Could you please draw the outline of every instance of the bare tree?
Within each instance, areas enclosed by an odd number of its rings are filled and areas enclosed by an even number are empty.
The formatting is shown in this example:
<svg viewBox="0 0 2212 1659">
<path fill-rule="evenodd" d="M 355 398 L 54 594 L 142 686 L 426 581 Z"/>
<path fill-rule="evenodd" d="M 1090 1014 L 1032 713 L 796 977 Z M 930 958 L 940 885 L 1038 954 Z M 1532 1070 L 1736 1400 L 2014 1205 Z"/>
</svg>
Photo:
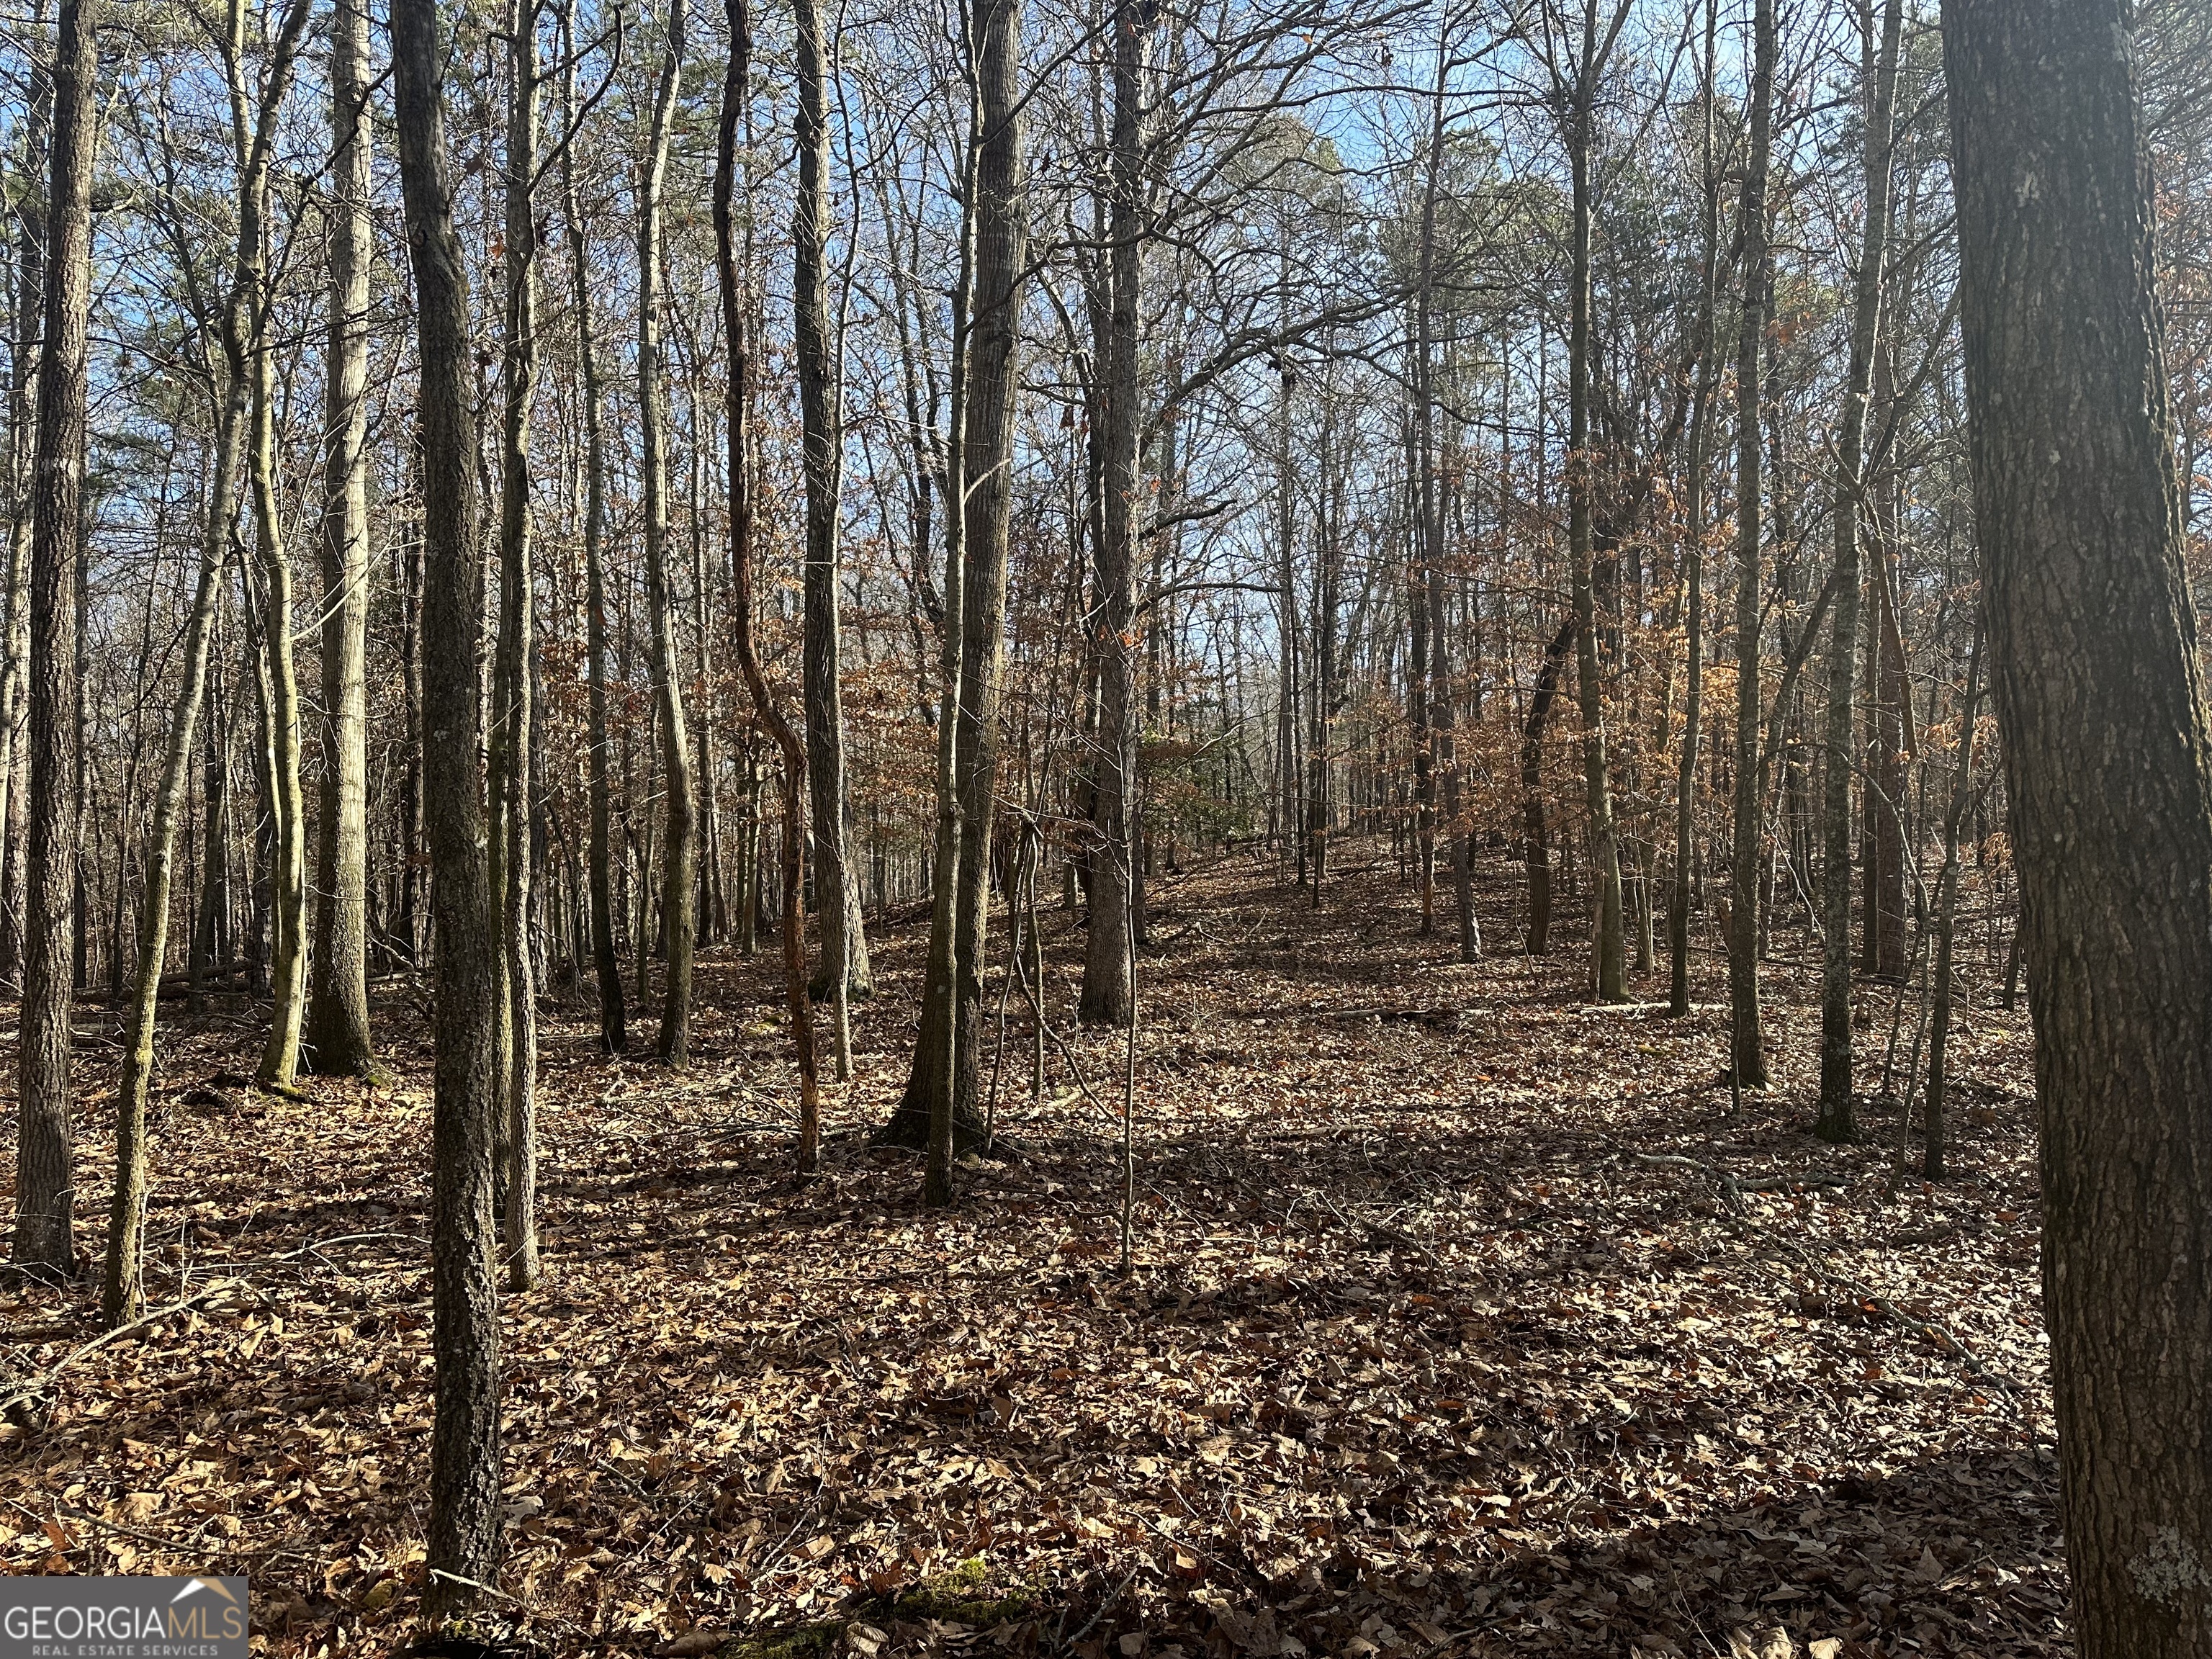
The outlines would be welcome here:
<svg viewBox="0 0 2212 1659">
<path fill-rule="evenodd" d="M 237 129 L 246 147 L 238 157 L 236 245 L 221 325 L 222 365 L 209 353 L 207 380 L 216 403 L 214 452 L 197 577 L 186 627 L 182 674 L 170 712 L 169 734 L 144 855 L 145 875 L 138 933 L 138 958 L 127 1018 L 117 1117 L 117 1164 L 105 1266 L 102 1311 L 112 1324 L 135 1319 L 140 1310 L 140 1253 L 149 1174 L 147 1100 L 153 1065 L 160 981 L 167 957 L 175 851 L 198 719 L 206 683 L 214 623 L 237 509 L 240 439 L 251 414 L 254 382 L 248 365 L 261 319 L 262 247 L 268 180 L 278 134 L 277 119 L 312 10 L 307 0 L 290 0 L 283 15 L 254 99 L 251 125 Z"/>
<path fill-rule="evenodd" d="M 667 832 L 664 853 L 661 922 L 666 942 L 665 975 L 658 1054 L 672 1068 L 688 1066 L 696 906 L 696 784 L 681 688 L 669 569 L 665 387 L 662 354 L 662 206 L 672 124 L 684 46 L 684 0 L 670 0 L 663 62 L 655 94 L 640 196 L 638 260 L 641 283 L 637 349 L 651 657 L 665 781 Z M 647 930 L 641 928 L 640 952 L 647 948 Z"/>
<path fill-rule="evenodd" d="M 803 466 L 806 490 L 803 672 L 817 901 L 821 921 L 822 975 L 817 988 L 835 999 L 842 1012 L 850 994 L 869 995 L 872 981 L 855 885 L 848 866 L 844 819 L 847 792 L 840 667 L 839 590 L 843 427 L 842 407 L 842 334 L 832 326 L 829 298 L 827 180 L 830 163 L 824 27 L 820 0 L 794 0 L 798 82 L 797 131 L 799 176 L 793 220 L 795 355 L 801 402 Z"/>
<path fill-rule="evenodd" d="M 31 506 L 28 862 L 19 1091 L 18 1164 L 12 1259 L 18 1267 L 66 1275 L 73 1270 L 71 925 L 75 911 L 77 848 L 71 808 L 78 751 L 79 543 L 87 416 L 87 352 L 92 179 L 96 162 L 97 0 L 62 0 L 52 76 L 54 94 L 34 463 Z"/>
<path fill-rule="evenodd" d="M 324 597 L 321 650 L 324 736 L 313 980 L 304 1042 L 313 1070 L 327 1074 L 362 1075 L 371 1066 L 373 1049 L 367 988 L 367 732 L 366 653 L 371 568 L 365 449 L 371 264 L 374 256 L 368 89 L 372 80 L 367 7 L 359 0 L 335 0 L 331 20 L 331 90 L 333 146 L 330 188 L 330 318 L 325 391 L 326 475 L 320 544 Z"/>
<path fill-rule="evenodd" d="M 493 1267 L 493 1121 L 501 1095 L 496 1066 L 501 980 L 477 733 L 482 687 L 476 647 L 480 629 L 469 313 L 465 264 L 455 234 L 441 76 L 445 57 L 434 0 L 392 0 L 392 30 L 403 199 L 416 292 L 423 514 L 424 767 L 435 922 L 433 1285 L 435 1400 L 425 1603 L 434 1613 L 466 1608 L 495 1578 L 501 1544 L 496 1291 Z"/>
<path fill-rule="evenodd" d="M 1759 996 L 1760 913 L 1758 872 L 1764 842 L 1759 757 L 1763 546 L 1761 368 L 1771 277 L 1766 204 L 1777 39 L 1772 0 L 1755 0 L 1748 149 L 1742 177 L 1741 210 L 1745 295 L 1738 338 L 1735 394 L 1737 418 L 1736 610 L 1737 714 L 1735 732 L 1729 951 L 1733 1075 L 1744 1088 L 1764 1088 L 1768 1079 Z"/>
<path fill-rule="evenodd" d="M 559 149 L 580 404 L 584 430 L 585 501 L 582 532 L 586 580 L 586 642 L 588 708 L 587 745 L 589 931 L 597 984 L 601 1045 L 611 1054 L 626 1048 L 624 995 L 614 934 L 611 888 L 611 792 L 609 769 L 606 671 L 607 640 L 605 559 L 606 472 L 604 403 L 596 337 L 588 235 L 577 191 L 574 152 L 581 116 L 576 95 L 576 48 L 573 36 L 573 0 L 561 9 L 562 141 Z"/>
</svg>

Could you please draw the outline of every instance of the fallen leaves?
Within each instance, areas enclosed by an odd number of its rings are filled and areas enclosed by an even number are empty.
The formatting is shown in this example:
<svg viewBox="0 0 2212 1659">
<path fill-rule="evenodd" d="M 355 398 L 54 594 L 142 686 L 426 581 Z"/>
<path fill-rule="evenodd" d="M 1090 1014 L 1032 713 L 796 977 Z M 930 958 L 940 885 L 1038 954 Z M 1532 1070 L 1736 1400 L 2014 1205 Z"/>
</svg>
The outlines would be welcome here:
<svg viewBox="0 0 2212 1659">
<path fill-rule="evenodd" d="M 1156 902 L 1225 917 L 1147 963 L 1139 1092 L 1139 1273 L 1115 1278 L 1112 1154 L 1096 1113 L 1056 1070 L 1040 1103 L 1009 1083 L 1000 1115 L 1022 1156 L 969 1164 L 954 1212 L 921 1211 L 916 1162 L 865 1141 L 903 1082 L 919 928 L 878 940 L 879 998 L 858 1013 L 860 1080 L 831 1101 L 823 1174 L 801 1183 L 765 1113 L 790 1106 L 771 963 L 704 958 L 693 1078 L 599 1058 L 580 1009 L 549 1010 L 544 1078 L 545 1285 L 504 1308 L 507 1558 L 497 1615 L 550 1651 L 778 1657 L 751 1643 L 794 1632 L 861 1659 L 979 1643 L 1079 1654 L 1395 1659 L 1548 1653 L 2042 1656 L 2065 1651 L 2034 1257 L 2035 1196 L 2024 1036 L 1963 1002 L 1960 1095 L 1991 1110 L 1960 1127 L 1961 1180 L 1935 1189 L 1895 1176 L 1895 1145 L 1816 1147 L 1786 1090 L 1727 1122 L 1711 1093 L 1726 1017 L 1579 1006 L 1573 957 L 1446 962 L 1387 871 L 1350 869 L 1319 914 L 1244 864 L 1159 884 Z M 194 1304 L 88 1354 L 58 1381 L 50 1424 L 14 1439 L 0 1473 L 14 1571 L 246 1568 L 271 1655 L 387 1650 L 420 1595 L 431 1379 L 424 1255 L 427 1054 L 410 1012 L 386 1005 L 394 1089 L 317 1083 L 313 1104 L 260 1099 L 248 1124 L 173 1109 L 191 1079 L 236 1063 L 250 1024 L 181 1040 L 158 1113 L 155 1295 Z M 34 1374 L 92 1336 L 82 1294 L 21 1287 L 0 1312 Z M 1770 986 L 1784 1076 L 1810 1076 L 1808 983 L 1778 971 Z M 1072 992 L 1082 933 L 1048 915 L 1053 1007 Z M 1077 1058 L 1103 1066 L 1119 1037 L 1068 1033 Z M 1288 962 L 1237 943 L 1257 928 L 1297 939 Z M 68 1522 L 68 1509 L 145 1537 Z"/>
</svg>

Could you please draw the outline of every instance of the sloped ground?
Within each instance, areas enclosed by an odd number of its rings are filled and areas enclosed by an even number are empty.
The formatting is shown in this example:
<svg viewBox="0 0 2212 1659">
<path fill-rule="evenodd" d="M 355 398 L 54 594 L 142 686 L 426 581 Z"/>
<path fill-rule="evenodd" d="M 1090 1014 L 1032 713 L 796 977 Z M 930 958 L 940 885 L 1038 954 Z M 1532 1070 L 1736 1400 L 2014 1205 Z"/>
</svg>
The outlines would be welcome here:
<svg viewBox="0 0 2212 1659">
<path fill-rule="evenodd" d="M 1119 1036 L 1066 1037 L 1097 1097 L 1073 1088 L 1056 1051 L 1045 1105 L 1028 1100 L 1026 1020 L 1011 1015 L 1000 1117 L 1021 1155 L 971 1165 L 954 1212 L 921 1211 L 917 1162 L 866 1142 L 902 1080 L 921 939 L 913 922 L 882 936 L 883 996 L 859 1013 L 860 1078 L 832 1102 L 823 1174 L 791 1176 L 789 1069 L 768 960 L 709 959 L 695 1073 L 600 1059 L 577 1008 L 547 1023 L 545 1287 L 510 1303 L 506 1357 L 511 1541 L 493 1635 L 548 1653 L 876 1654 L 928 1647 L 1103 1656 L 1630 1654 L 2039 1655 L 2066 1652 L 2039 1312 L 2027 1024 L 1967 982 L 1953 1182 L 1899 1178 L 1894 1109 L 1869 1109 L 1872 1142 L 1838 1152 L 1810 1140 L 1812 981 L 1784 963 L 1771 969 L 1783 1085 L 1729 1121 L 1719 960 L 1707 954 L 1695 1016 L 1581 1005 L 1582 950 L 1452 963 L 1376 848 L 1358 848 L 1317 914 L 1243 859 L 1155 884 L 1159 953 L 1143 964 L 1133 1276 L 1117 1273 Z M 255 1031 L 244 1008 L 171 1047 L 158 1115 L 155 1297 L 194 1304 L 67 1364 L 45 1421 L 5 1429 L 0 1479 L 10 1571 L 246 1571 L 267 1653 L 389 1653 L 409 1638 L 419 1587 L 431 1384 L 424 1255 L 428 1056 L 417 1010 L 392 993 L 381 1010 L 396 1087 L 313 1085 L 304 1105 L 234 1086 Z M 94 1334 L 95 1291 L 0 1290 L 0 1352 L 19 1376 L 41 1376 Z M 1054 1018 L 1072 1010 L 1082 936 L 1048 912 Z M 108 1171 L 88 1156 L 80 1181 L 82 1237 L 97 1245 Z M 1484 921 L 1494 945 L 1513 945 L 1517 898 L 1499 866 Z M 1867 988 L 1869 1077 L 1879 1072 L 1891 994 Z M 111 1053 L 93 1050 L 87 1090 L 112 1091 Z M 99 1097 L 84 1112 L 83 1145 L 107 1140 Z"/>
</svg>

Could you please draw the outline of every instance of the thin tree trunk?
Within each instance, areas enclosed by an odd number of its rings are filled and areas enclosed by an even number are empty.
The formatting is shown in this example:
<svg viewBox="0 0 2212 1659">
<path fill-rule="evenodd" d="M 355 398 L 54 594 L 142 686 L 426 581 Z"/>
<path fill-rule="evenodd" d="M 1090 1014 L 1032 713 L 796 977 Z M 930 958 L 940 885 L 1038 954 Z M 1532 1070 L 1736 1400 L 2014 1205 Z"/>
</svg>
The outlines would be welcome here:
<svg viewBox="0 0 2212 1659">
<path fill-rule="evenodd" d="M 1090 918 L 1079 1016 L 1087 1023 L 1119 1026 L 1128 1023 L 1133 1011 L 1131 953 L 1127 946 L 1139 785 L 1135 694 L 1135 518 L 1141 473 L 1139 444 L 1139 313 L 1146 231 L 1141 100 L 1153 12 L 1140 0 L 1113 0 L 1112 101 L 1103 336 L 1093 348 L 1101 379 L 1096 427 L 1101 468 L 1092 640 L 1099 666 Z"/>
<path fill-rule="evenodd" d="M 1972 770 L 1980 692 L 1979 673 L 1984 649 L 1984 628 L 1978 615 L 1962 708 L 1958 768 L 1943 827 L 1944 860 L 1937 884 L 1935 955 L 1930 1001 L 1929 1047 L 1924 1114 L 1923 1176 L 1932 1182 L 1946 1177 L 1946 1114 L 1948 1047 L 1954 996 L 1953 947 L 1960 859 L 1960 829 L 1973 797 Z"/>
<path fill-rule="evenodd" d="M 215 616 L 234 526 L 240 432 L 253 416 L 251 403 L 259 387 L 241 363 L 258 335 L 262 285 L 262 203 L 276 140 L 276 122 L 310 13 L 307 0 L 293 0 L 285 11 L 256 102 L 247 148 L 238 158 L 240 212 L 233 271 L 223 320 L 225 368 L 219 377 L 210 360 L 210 380 L 224 387 L 216 418 L 213 466 L 194 594 L 185 633 L 182 676 L 171 710 L 169 737 L 148 840 L 137 968 L 125 1035 L 122 1075 L 118 1100 L 117 1159 L 103 1285 L 103 1313 L 112 1325 L 136 1317 L 141 1305 L 139 1257 L 149 1171 L 147 1097 L 153 1065 L 158 994 L 167 954 L 175 848 L 199 708 L 206 683 Z M 234 42 L 240 14 L 234 10 Z"/>
<path fill-rule="evenodd" d="M 1589 416 L 1593 339 L 1591 277 L 1594 201 L 1591 167 L 1595 135 L 1595 106 L 1599 82 L 1629 8 L 1623 1 L 1601 40 L 1597 0 L 1583 0 L 1581 56 L 1572 90 L 1569 143 L 1572 172 L 1570 360 L 1570 444 L 1566 472 L 1570 511 L 1569 541 L 1577 631 L 1577 703 L 1583 731 L 1584 787 L 1595 884 L 1595 989 L 1599 1000 L 1615 1003 L 1626 998 L 1625 933 L 1618 839 L 1614 823 L 1600 659 L 1593 544 L 1594 485 Z"/>
<path fill-rule="evenodd" d="M 36 389 L 45 300 L 46 218 L 41 191 L 26 189 L 11 215 L 15 228 L 15 289 L 10 318 L 9 458 L 10 517 L 4 609 L 0 614 L 0 976 L 13 981 L 22 969 L 24 882 L 27 834 L 25 750 L 19 738 L 29 670 L 29 561 L 35 506 Z M 30 52 L 20 166 L 25 179 L 35 179 L 49 169 L 52 88 L 49 58 L 42 50 Z M 45 45 L 45 0 L 36 0 L 32 14 L 33 34 Z"/>
<path fill-rule="evenodd" d="M 1700 107 L 1703 230 L 1696 383 L 1689 431 L 1683 556 L 1685 598 L 1686 663 L 1685 721 L 1676 784 L 1674 847 L 1668 916 L 1670 1017 L 1684 1018 L 1692 1011 L 1688 964 L 1691 902 L 1694 891 L 1697 782 L 1702 734 L 1705 642 L 1704 559 L 1707 531 L 1706 472 L 1711 410 L 1717 383 L 1718 366 L 1713 349 L 1719 277 L 1719 177 L 1715 150 L 1714 117 L 1717 67 L 1717 0 L 1706 0 Z"/>
<path fill-rule="evenodd" d="M 793 220 L 795 368 L 800 391 L 803 470 L 806 493 L 802 677 L 811 817 L 815 901 L 820 920 L 821 971 L 815 991 L 839 1000 L 871 995 L 872 982 L 859 902 L 848 860 L 844 817 L 846 793 L 840 664 L 839 606 L 842 432 L 841 337 L 831 325 L 827 272 L 829 144 L 824 27 L 820 0 L 794 0 L 798 81 L 797 132 L 799 176 Z"/>
<path fill-rule="evenodd" d="M 614 932 L 611 875 L 611 809 L 608 744 L 606 672 L 607 638 L 605 560 L 605 467 L 603 400 L 593 318 L 591 257 L 576 186 L 574 149 L 580 118 L 576 90 L 572 0 L 566 0 L 561 15 L 563 54 L 562 87 L 564 139 L 560 149 L 564 222 L 567 230 L 585 444 L 586 495 L 583 531 L 586 581 L 589 827 L 588 872 L 591 939 L 598 990 L 600 1039 L 605 1052 L 619 1054 L 626 1047 L 624 993 Z"/>
<path fill-rule="evenodd" d="M 530 932 L 532 910 L 532 782 L 534 662 L 530 423 L 538 374 L 536 275 L 538 234 L 532 199 L 537 160 L 538 67 L 537 0 L 513 0 L 509 25 L 510 100 L 506 149 L 505 209 L 506 313 L 502 374 L 501 492 L 500 538 L 500 628 L 495 677 L 492 782 L 495 831 L 504 830 L 495 902 L 499 908 L 507 1000 L 508 1053 L 505 1079 L 506 1201 L 502 1221 L 507 1281 L 513 1290 L 528 1290 L 538 1281 L 536 979 Z"/>
<path fill-rule="evenodd" d="M 781 860 L 783 889 L 780 906 L 787 1003 L 800 1084 L 798 1167 L 810 1173 L 818 1162 L 819 1109 L 817 1048 L 807 978 L 800 881 L 806 754 L 804 740 L 771 695 L 760 660 L 753 629 L 752 569 L 755 513 L 750 433 L 751 355 L 745 310 L 748 291 L 737 260 L 734 207 L 739 143 L 749 94 L 752 41 L 748 0 L 725 0 L 731 48 L 722 88 L 712 204 L 722 325 L 729 365 L 725 423 L 731 511 L 732 605 L 735 651 L 758 719 L 781 750 L 784 781 Z"/>
<path fill-rule="evenodd" d="M 1852 879 L 1850 811 L 1856 724 L 1855 675 L 1860 627 L 1859 498 L 1865 483 L 1863 450 L 1881 307 L 1890 204 L 1891 132 L 1902 21 L 1902 0 L 1886 0 L 1878 40 L 1871 0 L 1861 0 L 1863 163 L 1867 208 L 1856 281 L 1847 386 L 1836 436 L 1838 476 L 1832 497 L 1835 559 L 1838 574 L 1828 662 L 1826 775 L 1823 782 L 1822 927 L 1824 931 L 1820 1107 L 1814 1133 L 1826 1141 L 1844 1142 L 1857 1138 L 1853 1079 L 1850 927 Z"/>
<path fill-rule="evenodd" d="M 264 1085 L 282 1090 L 292 1087 L 298 1066 L 307 969 L 305 802 L 300 756 L 301 715 L 291 617 L 292 571 L 277 500 L 274 368 L 268 313 L 273 300 L 266 265 L 266 170 L 243 168 L 240 188 L 240 250 L 252 254 L 252 331 L 242 356 L 252 388 L 246 450 L 257 556 L 263 578 L 260 607 L 269 692 L 266 712 L 275 837 L 270 876 L 274 1007 L 257 1075 Z M 228 58 L 234 106 L 244 108 L 246 40 L 243 0 L 233 0 Z"/>
<path fill-rule="evenodd" d="M 325 729 L 313 983 L 305 1041 L 312 1069 L 325 1074 L 363 1075 L 372 1065 L 373 1049 L 367 990 L 367 711 L 365 672 L 369 563 L 365 453 L 372 185 L 367 106 L 371 74 L 368 11 L 362 0 L 335 0 L 331 27 L 332 210 L 330 235 L 330 334 L 325 389 L 327 462 L 321 548 L 325 592 L 321 663 Z"/>
<path fill-rule="evenodd" d="M 638 250 L 640 280 L 638 366 L 651 659 L 665 775 L 666 823 L 660 924 L 666 938 L 663 1003 L 657 1049 L 661 1060 L 677 1070 L 688 1066 L 695 921 L 696 825 L 695 779 L 678 666 L 674 606 L 669 573 L 665 392 L 661 342 L 662 202 L 678 86 L 684 47 L 684 0 L 670 0 L 665 58 L 655 97 L 641 196 Z"/>
<path fill-rule="evenodd" d="M 897 1145 L 923 1144 L 932 1158 L 927 1179 L 937 1202 L 948 1199 L 951 1157 L 988 1136 L 979 1091 L 983 969 L 1003 673 L 1020 274 L 1024 262 L 1019 103 L 1020 9 L 1015 0 L 975 0 L 969 16 L 979 100 L 971 113 L 968 167 L 975 209 L 964 220 L 961 291 L 956 301 L 951 442 L 947 447 L 946 500 L 961 505 L 947 514 L 946 634 L 959 640 L 959 660 L 947 663 L 944 688 L 956 726 L 951 748 L 940 748 L 939 789 L 951 791 L 950 826 L 940 807 L 937 864 L 945 874 L 933 890 L 930 969 L 913 1076 L 884 1138 Z"/>
<path fill-rule="evenodd" d="M 1732 1028 L 1732 1074 L 1743 1088 L 1764 1088 L 1768 1081 L 1759 989 L 1759 890 L 1763 799 L 1759 786 L 1763 458 L 1760 364 L 1770 280 L 1766 208 L 1776 42 L 1773 0 L 1755 0 L 1749 142 L 1741 197 L 1745 297 L 1737 351 L 1737 717 L 1735 735 L 1729 953 Z"/>
</svg>

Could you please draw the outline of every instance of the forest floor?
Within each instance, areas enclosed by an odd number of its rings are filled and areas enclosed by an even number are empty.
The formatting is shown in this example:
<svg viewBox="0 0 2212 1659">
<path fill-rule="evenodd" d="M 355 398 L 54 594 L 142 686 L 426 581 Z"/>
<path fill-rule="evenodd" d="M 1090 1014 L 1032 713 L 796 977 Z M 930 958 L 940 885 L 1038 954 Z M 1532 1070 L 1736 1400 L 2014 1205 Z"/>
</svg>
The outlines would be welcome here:
<svg viewBox="0 0 2212 1659">
<path fill-rule="evenodd" d="M 1895 1108 L 1869 1107 L 1867 1144 L 1836 1150 L 1809 1138 L 1818 1013 L 1810 967 L 1769 965 L 1779 1082 L 1729 1117 L 1723 962 L 1703 952 L 1693 1016 L 1666 1018 L 1663 971 L 1632 1007 L 1589 1006 L 1571 916 L 1552 957 L 1516 955 L 1519 897 L 1502 862 L 1484 885 L 1485 961 L 1458 964 L 1378 844 L 1354 843 L 1317 913 L 1246 856 L 1156 880 L 1136 1087 L 1136 1272 L 1117 1272 L 1118 1130 L 1053 1057 L 1047 1102 L 1030 1102 L 1024 1019 L 1011 1018 L 1000 1121 L 1019 1154 L 964 1167 L 956 1209 L 924 1212 L 916 1158 L 868 1142 L 905 1078 L 924 923 L 910 915 L 874 935 L 882 994 L 857 1012 L 857 1079 L 830 1094 L 822 1172 L 793 1176 L 793 1086 L 770 954 L 703 963 L 695 1072 L 601 1057 L 580 1006 L 544 1023 L 544 1285 L 504 1305 L 507 1550 L 494 1620 L 523 1651 L 782 1659 L 964 1650 L 1125 1658 L 1521 1655 L 2048 1655 L 2069 1652 L 2036 1260 L 2038 1209 L 2027 1015 L 1994 1007 L 1978 933 L 1955 1045 L 1954 1180 L 1899 1176 Z M 0 1544 L 9 1571 L 247 1573 L 261 1652 L 391 1654 L 408 1641 L 421 1585 L 431 1384 L 426 1260 L 429 1052 L 417 998 L 390 981 L 379 994 L 389 1085 L 310 1082 L 300 1103 L 245 1086 L 260 1026 L 243 1003 L 169 1042 L 157 1106 L 152 1297 L 191 1304 L 92 1352 L 97 1287 L 0 1286 L 0 1362 L 51 1384 L 42 1408 L 0 1431 Z M 80 1241 L 104 1237 L 113 1015 L 82 1009 Z M 1046 914 L 1054 1019 L 1072 1011 L 1083 935 L 1070 912 Z M 1118 1103 L 1120 1037 L 1067 1036 L 1103 1099 Z M 1877 1079 L 1893 993 L 1866 986 L 1863 1075 Z M 1802 931 L 1778 935 L 1778 955 L 1814 954 Z"/>
</svg>

